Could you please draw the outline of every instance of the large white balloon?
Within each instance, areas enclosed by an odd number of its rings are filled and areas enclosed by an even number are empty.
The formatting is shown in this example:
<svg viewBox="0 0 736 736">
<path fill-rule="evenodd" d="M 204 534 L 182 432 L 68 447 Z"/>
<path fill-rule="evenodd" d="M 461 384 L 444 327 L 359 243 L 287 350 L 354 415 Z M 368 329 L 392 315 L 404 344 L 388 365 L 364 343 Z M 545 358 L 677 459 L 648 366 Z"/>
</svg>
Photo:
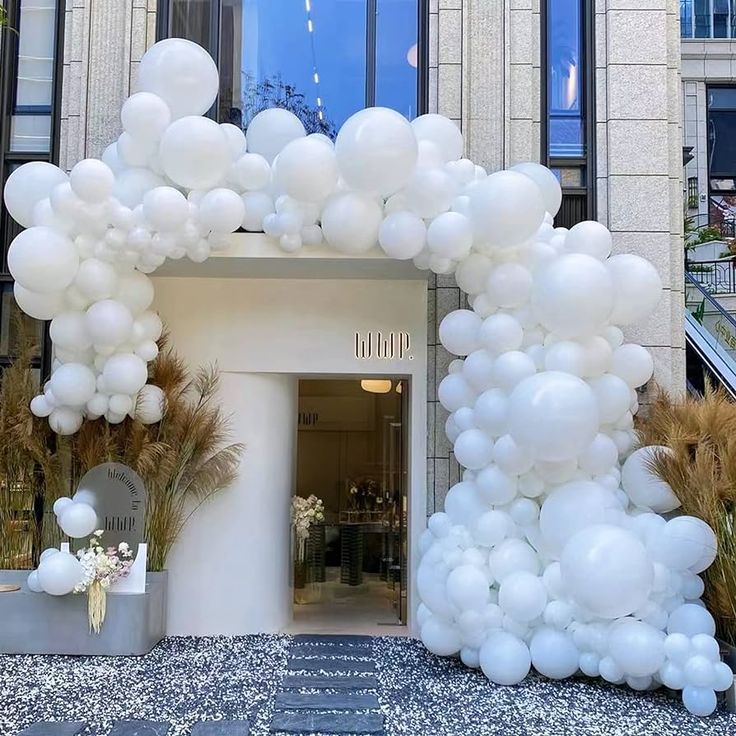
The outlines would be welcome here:
<svg viewBox="0 0 736 736">
<path fill-rule="evenodd" d="M 75 194 L 87 203 L 98 203 L 104 201 L 112 194 L 115 178 L 113 171 L 102 161 L 95 159 L 84 159 L 74 166 L 70 174 L 70 185 Z"/>
<path fill-rule="evenodd" d="M 417 142 L 428 141 L 438 148 L 441 160 L 445 163 L 452 161 L 456 161 L 461 158 L 463 151 L 463 136 L 456 123 L 441 115 L 431 113 L 422 115 L 414 119 L 411 123 Z"/>
<path fill-rule="evenodd" d="M 76 274 L 79 263 L 79 257 L 73 242 L 63 234 L 49 227 L 38 226 L 25 229 L 15 237 L 8 250 L 7 259 L 9 271 L 15 280 L 28 290 L 44 294 L 56 292 L 70 285 Z"/>
<path fill-rule="evenodd" d="M 133 395 L 142 389 L 147 379 L 147 372 L 146 363 L 138 356 L 126 353 L 120 353 L 112 356 L 106 361 L 102 375 L 106 388 L 109 393 Z"/>
<path fill-rule="evenodd" d="M 298 200 L 309 202 L 320 202 L 328 197 L 334 189 L 338 178 L 338 169 L 336 155 L 332 146 L 318 139 L 307 137 L 300 137 L 288 143 L 278 155 L 273 168 L 274 183 L 278 190 Z"/>
<path fill-rule="evenodd" d="M 72 538 L 82 538 L 91 534 L 98 527 L 98 520 L 96 512 L 88 503 L 74 502 L 64 508 L 58 518 L 58 522 L 61 529 L 66 535 Z"/>
<path fill-rule="evenodd" d="M 255 115 L 248 125 L 246 133 L 248 152 L 261 155 L 270 165 L 285 146 L 292 141 L 305 136 L 306 132 L 302 123 L 294 114 L 287 110 L 278 108 L 270 108 L 262 111 Z"/>
<path fill-rule="evenodd" d="M 552 679 L 563 679 L 573 675 L 578 671 L 579 652 L 569 634 L 551 627 L 542 627 L 537 629 L 533 635 L 529 644 L 532 665 L 541 674 Z"/>
<path fill-rule="evenodd" d="M 615 526 L 604 524 L 595 524 L 578 531 L 565 545 L 561 557 L 561 567 L 564 584 L 569 590 L 576 603 L 602 619 L 614 619 L 631 614 L 647 601 L 652 586 L 654 571 L 652 561 L 641 541 L 631 532 Z"/>
<path fill-rule="evenodd" d="M 231 233 L 239 228 L 245 215 L 245 205 L 242 198 L 236 193 L 229 189 L 223 188 L 216 188 L 204 195 L 199 205 L 199 223 L 204 231 L 224 234 Z"/>
<path fill-rule="evenodd" d="M 399 190 L 409 182 L 414 172 L 418 153 L 417 140 L 411 125 L 400 113 L 386 108 L 378 107 L 364 109 L 351 116 L 340 129 L 335 144 L 335 151 L 341 174 L 349 186 L 357 190 L 387 196 Z"/>
<path fill-rule="evenodd" d="M 477 349 L 479 331 L 481 327 L 481 319 L 471 310 L 456 310 L 443 317 L 439 327 L 439 339 L 443 346 L 451 353 L 455 355 L 467 355 Z"/>
<path fill-rule="evenodd" d="M 529 177 L 517 172 L 509 171 L 501 171 L 493 174 L 473 187 L 469 194 L 470 198 L 470 215 L 473 222 L 477 239 L 498 247 L 506 247 L 518 245 L 530 238 L 537 230 L 544 220 L 545 208 L 542 194 L 538 187 Z"/>
<path fill-rule="evenodd" d="M 171 38 L 158 42 L 143 55 L 138 69 L 137 82 L 138 90 L 155 94 L 165 102 L 173 119 L 194 115 L 198 116 L 206 113 L 215 101 L 219 88 L 219 77 L 216 65 L 208 53 L 200 46 L 190 41 L 177 38 Z"/>
<path fill-rule="evenodd" d="M 223 180 L 231 164 L 228 140 L 217 123 L 207 118 L 187 116 L 173 122 L 166 130 L 162 137 L 159 153 L 164 172 L 175 184 L 192 189 L 208 189 L 215 186 Z"/>
<path fill-rule="evenodd" d="M 557 214 L 562 201 L 562 192 L 560 184 L 557 178 L 550 169 L 540 164 L 533 162 L 524 162 L 511 167 L 511 171 L 518 172 L 532 179 L 538 187 L 542 194 L 545 208 L 548 213 L 553 216 Z"/>
<path fill-rule="evenodd" d="M 64 309 L 66 303 L 64 291 L 56 291 L 45 293 L 40 293 L 29 290 L 24 287 L 19 283 L 15 281 L 13 288 L 15 299 L 21 310 L 33 318 L 41 320 L 48 320 L 52 319 Z"/>
<path fill-rule="evenodd" d="M 30 228 L 35 224 L 33 220 L 34 210 L 37 204 L 50 196 L 51 192 L 57 185 L 67 182 L 69 178 L 67 174 L 58 167 L 46 162 L 37 161 L 27 163 L 13 170 L 6 181 L 4 189 L 4 200 L 6 208 L 13 219 L 25 228 Z"/>
<path fill-rule="evenodd" d="M 376 245 L 382 218 L 381 208 L 374 200 L 367 196 L 352 192 L 334 196 L 326 205 L 322 214 L 322 228 L 326 241 L 338 251 L 349 254 L 359 254 L 367 252 Z"/>
<path fill-rule="evenodd" d="M 156 94 L 149 92 L 137 92 L 130 96 L 124 103 L 121 110 L 121 120 L 124 130 L 134 137 L 143 140 L 159 140 L 164 131 L 171 121 L 171 112 L 165 101 Z"/>
<path fill-rule="evenodd" d="M 649 317 L 659 302 L 662 291 L 662 283 L 658 272 L 650 262 L 639 256 L 631 254 L 618 254 L 606 260 L 606 266 L 612 278 L 615 296 L 615 305 L 610 318 L 611 322 L 617 325 L 629 325 Z"/>
<path fill-rule="evenodd" d="M 133 317 L 129 309 L 122 303 L 112 299 L 98 301 L 87 310 L 85 318 L 86 331 L 94 345 L 116 347 L 129 339 L 133 326 Z"/>
<path fill-rule="evenodd" d="M 593 334 L 604 326 L 609 318 L 614 304 L 614 288 L 612 279 L 604 265 L 593 257 L 582 254 L 571 254 L 561 256 L 536 274 L 531 300 L 535 316 L 548 330 L 563 338 L 586 337 Z"/>
<path fill-rule="evenodd" d="M 46 558 L 39 564 L 38 573 L 38 582 L 43 591 L 51 595 L 59 596 L 70 594 L 82 580 L 83 572 L 81 564 L 75 556 L 67 552 L 59 552 Z"/>
<path fill-rule="evenodd" d="M 625 618 L 614 623 L 609 633 L 609 649 L 614 660 L 626 675 L 636 677 L 643 677 L 653 675 L 661 668 L 665 661 L 664 638 L 663 632 L 644 622 L 629 618 Z"/>
<path fill-rule="evenodd" d="M 540 460 L 553 461 L 568 460 L 577 456 L 593 439 L 597 433 L 599 421 L 597 401 L 590 387 L 581 379 L 561 372 L 547 371 L 528 377 L 516 386 L 510 396 L 509 411 L 509 432 L 516 442 Z"/>
<path fill-rule="evenodd" d="M 680 506 L 680 502 L 670 486 L 651 472 L 649 465 L 659 453 L 672 453 L 669 448 L 661 446 L 649 446 L 638 449 L 627 458 L 621 470 L 621 483 L 632 502 L 638 506 L 649 508 L 658 513 L 663 513 L 674 510 Z"/>
<path fill-rule="evenodd" d="M 407 260 L 415 257 L 421 253 L 426 243 L 427 229 L 423 220 L 413 213 L 404 210 L 392 213 L 384 218 L 378 231 L 378 240 L 381 247 L 388 256 L 400 260 Z"/>
<path fill-rule="evenodd" d="M 73 407 L 82 407 L 92 398 L 96 390 L 96 377 L 92 370 L 86 365 L 71 363 L 65 363 L 55 370 L 51 379 L 51 389 L 56 400 L 61 404 Z"/>
<path fill-rule="evenodd" d="M 480 649 L 480 665 L 483 672 L 492 682 L 502 685 L 513 685 L 522 681 L 529 672 L 531 665 L 531 657 L 527 645 L 513 634 L 503 631 L 492 631 Z"/>
</svg>

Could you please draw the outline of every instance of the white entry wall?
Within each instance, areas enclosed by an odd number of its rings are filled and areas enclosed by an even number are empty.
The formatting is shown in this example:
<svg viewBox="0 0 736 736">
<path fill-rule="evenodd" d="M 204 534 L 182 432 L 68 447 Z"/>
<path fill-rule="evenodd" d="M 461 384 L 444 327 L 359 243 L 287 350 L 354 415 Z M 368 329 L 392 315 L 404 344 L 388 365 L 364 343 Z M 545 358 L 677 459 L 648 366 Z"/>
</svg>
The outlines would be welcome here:
<svg viewBox="0 0 736 736">
<path fill-rule="evenodd" d="M 233 417 L 233 439 L 246 445 L 239 476 L 233 486 L 195 512 L 169 557 L 169 635 L 238 634 L 282 630 L 289 622 L 292 610 L 289 583 L 289 505 L 293 487 L 299 376 L 384 375 L 408 377 L 411 389 L 409 492 L 409 624 L 413 630 L 416 592 L 413 586 L 418 539 L 426 520 L 426 485 L 427 299 L 426 282 L 418 280 L 274 279 L 243 279 L 156 277 L 156 307 L 171 333 L 173 345 L 192 367 L 216 360 L 222 373 L 221 404 Z M 378 351 L 377 332 L 385 341 Z"/>
</svg>

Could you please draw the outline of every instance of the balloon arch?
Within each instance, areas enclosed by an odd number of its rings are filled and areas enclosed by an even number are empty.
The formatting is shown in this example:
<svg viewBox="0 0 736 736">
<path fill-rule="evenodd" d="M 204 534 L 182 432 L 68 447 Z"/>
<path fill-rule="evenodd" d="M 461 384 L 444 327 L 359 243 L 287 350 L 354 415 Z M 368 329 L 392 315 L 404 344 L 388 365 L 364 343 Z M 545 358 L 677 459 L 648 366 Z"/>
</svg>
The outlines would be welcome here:
<svg viewBox="0 0 736 736">
<path fill-rule="evenodd" d="M 579 672 L 643 690 L 662 685 L 682 690 L 686 708 L 703 716 L 715 709 L 716 693 L 732 684 L 730 669 L 720 662 L 713 618 L 701 604 L 702 573 L 715 558 L 715 536 L 705 522 L 684 515 L 666 522 L 660 515 L 680 505 L 670 488 L 647 474 L 648 447 L 633 453 L 637 389 L 651 379 L 654 361 L 642 346 L 625 342 L 621 328 L 651 315 L 662 289 L 654 266 L 634 255 L 611 255 L 612 237 L 603 225 L 587 221 L 567 230 L 551 224 L 561 202 L 560 184 L 548 169 L 530 162 L 491 175 L 462 156 L 464 139 L 455 124 L 439 115 L 424 115 L 411 122 L 385 107 L 361 110 L 345 122 L 334 144 L 321 134 L 309 134 L 289 111 L 271 108 L 256 115 L 246 131 L 202 117 L 217 97 L 219 72 L 202 47 L 173 38 L 152 47 L 140 63 L 138 89 L 122 107 L 123 134 L 97 159 L 82 160 L 67 174 L 49 163 L 28 163 L 12 173 L 4 189 L 8 212 L 25 228 L 10 245 L 8 260 L 18 304 L 29 316 L 48 321 L 55 352 L 52 376 L 30 408 L 60 434 L 76 433 L 85 417 L 119 424 L 127 415 L 149 424 L 162 419 L 162 390 L 148 383 L 147 363 L 156 357 L 162 322 L 150 308 L 154 287 L 147 276 L 168 258 L 200 261 L 225 248 L 234 230 L 263 231 L 290 253 L 322 242 L 342 253 L 359 254 L 379 245 L 388 256 L 455 277 L 472 307 L 448 314 L 439 327 L 440 342 L 457 357 L 439 387 L 439 399 L 450 415 L 445 428 L 465 473 L 423 533 L 417 583 L 421 601 L 417 616 L 425 646 L 438 655 L 458 655 L 468 667 L 480 667 L 494 683 L 519 683 L 532 667 L 549 678 L 565 678 Z"/>
</svg>

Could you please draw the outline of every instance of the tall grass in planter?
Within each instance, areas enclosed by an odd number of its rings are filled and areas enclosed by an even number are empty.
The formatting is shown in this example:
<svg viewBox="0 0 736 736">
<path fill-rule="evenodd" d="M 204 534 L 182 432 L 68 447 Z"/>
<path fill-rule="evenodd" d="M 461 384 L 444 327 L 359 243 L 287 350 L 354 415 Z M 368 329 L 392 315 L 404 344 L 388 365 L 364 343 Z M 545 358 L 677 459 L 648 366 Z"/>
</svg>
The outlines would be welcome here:
<svg viewBox="0 0 736 736">
<path fill-rule="evenodd" d="M 164 570 L 167 556 L 186 522 L 201 504 L 232 483 L 237 474 L 243 445 L 230 442 L 230 421 L 216 402 L 219 374 L 215 366 L 201 367 L 191 376 L 185 364 L 168 345 L 167 337 L 161 339 L 159 355 L 151 365 L 150 382 L 162 389 L 166 398 L 164 416 L 158 424 L 145 425 L 129 418 L 117 425 L 110 425 L 103 420 L 85 422 L 74 439 L 75 447 L 73 454 L 77 465 L 77 478 L 99 463 L 112 461 L 126 463 L 143 478 L 148 496 L 145 536 L 148 546 L 150 571 Z"/>
<path fill-rule="evenodd" d="M 736 646 L 736 405 L 723 389 L 707 386 L 703 398 L 690 397 L 674 398 L 660 391 L 639 429 L 641 445 L 663 445 L 671 448 L 672 453 L 656 453 L 650 469 L 671 486 L 681 502 L 684 513 L 701 518 L 712 527 L 717 537 L 718 553 L 714 563 L 704 574 L 705 587 L 704 600 L 716 619 L 719 637 L 732 646 Z"/>
<path fill-rule="evenodd" d="M 45 523 L 54 500 L 65 493 L 66 484 L 62 458 L 58 451 L 55 437 L 48 427 L 47 421 L 34 417 L 29 408 L 30 401 L 38 392 L 37 372 L 31 367 L 36 348 L 32 339 L 20 320 L 14 328 L 18 336 L 17 351 L 14 362 L 0 373 L 0 569 L 32 569 L 37 562 L 38 551 L 45 546 L 58 545 L 60 534 L 57 524 Z"/>
</svg>

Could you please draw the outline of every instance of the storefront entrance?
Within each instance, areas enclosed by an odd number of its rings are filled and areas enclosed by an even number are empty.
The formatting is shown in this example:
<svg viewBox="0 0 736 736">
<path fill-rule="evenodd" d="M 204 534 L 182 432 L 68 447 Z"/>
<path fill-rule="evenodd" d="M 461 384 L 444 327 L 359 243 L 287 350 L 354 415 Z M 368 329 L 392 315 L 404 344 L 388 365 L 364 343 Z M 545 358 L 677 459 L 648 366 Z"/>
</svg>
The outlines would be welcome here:
<svg viewBox="0 0 736 736">
<path fill-rule="evenodd" d="M 299 381 L 297 447 L 294 511 L 316 509 L 316 521 L 311 524 L 308 533 L 295 530 L 293 542 L 294 580 L 293 630 L 303 632 L 402 633 L 407 620 L 407 476 L 408 380 L 395 378 L 340 378 L 332 379 L 304 379 Z"/>
</svg>

